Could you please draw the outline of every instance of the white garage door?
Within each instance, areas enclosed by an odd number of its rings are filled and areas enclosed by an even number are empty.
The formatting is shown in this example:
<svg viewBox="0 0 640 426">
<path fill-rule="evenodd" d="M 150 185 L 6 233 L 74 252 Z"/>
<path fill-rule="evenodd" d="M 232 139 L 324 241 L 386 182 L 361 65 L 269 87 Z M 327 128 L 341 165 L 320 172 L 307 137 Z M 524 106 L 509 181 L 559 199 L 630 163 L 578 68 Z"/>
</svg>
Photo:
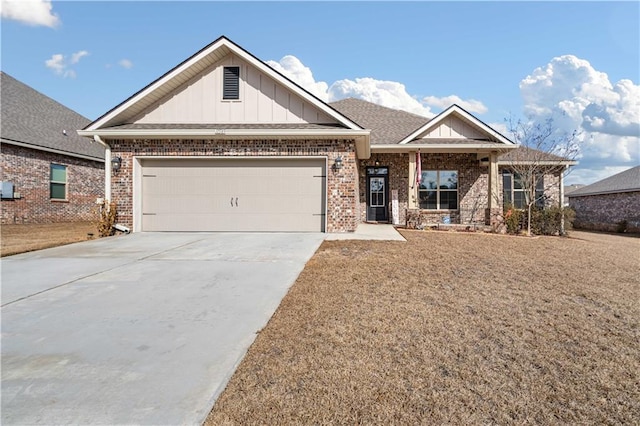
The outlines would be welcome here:
<svg viewBox="0 0 640 426">
<path fill-rule="evenodd" d="M 323 232 L 325 220 L 325 159 L 163 159 L 159 160 L 142 160 L 142 231 L 252 231 Z"/>
</svg>

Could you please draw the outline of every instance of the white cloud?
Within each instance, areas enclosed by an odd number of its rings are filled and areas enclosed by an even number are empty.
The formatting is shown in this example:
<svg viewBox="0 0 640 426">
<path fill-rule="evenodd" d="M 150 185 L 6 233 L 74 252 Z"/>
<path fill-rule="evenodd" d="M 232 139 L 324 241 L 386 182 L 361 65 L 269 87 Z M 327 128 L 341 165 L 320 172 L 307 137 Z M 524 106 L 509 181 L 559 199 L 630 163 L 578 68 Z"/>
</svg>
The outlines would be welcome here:
<svg viewBox="0 0 640 426">
<path fill-rule="evenodd" d="M 129 69 L 133 67 L 133 63 L 131 60 L 127 59 L 121 59 L 118 63 L 120 66 L 126 69 Z"/>
<path fill-rule="evenodd" d="M 520 90 L 523 98 L 525 114 L 534 120 L 542 120 L 548 117 L 553 117 L 555 126 L 566 132 L 578 131 L 581 144 L 580 164 L 571 175 L 571 182 L 590 184 L 598 175 L 603 177 L 636 165 L 640 162 L 640 87 L 629 80 L 621 80 L 615 84 L 611 83 L 607 74 L 594 69 L 589 62 L 571 55 L 566 55 L 554 58 L 546 65 L 535 69 L 532 74 L 523 79 L 520 84 Z M 590 181 L 577 182 L 580 177 Z"/>
<path fill-rule="evenodd" d="M 449 96 L 443 97 L 428 96 L 423 98 L 423 102 L 427 104 L 444 110 L 453 104 L 456 104 L 469 112 L 483 114 L 488 111 L 487 107 L 480 101 L 472 99 L 464 100 L 454 94 Z"/>
<path fill-rule="evenodd" d="M 33 26 L 45 26 L 54 28 L 60 24 L 60 20 L 58 16 L 52 12 L 52 5 L 50 0 L 2 0 L 0 3 L 0 14 L 2 18 L 18 21 Z"/>
<path fill-rule="evenodd" d="M 324 101 L 328 101 L 328 96 L 327 92 L 328 86 L 326 82 L 316 82 L 310 69 L 303 64 L 299 59 L 291 55 L 286 55 L 279 62 L 271 61 L 267 61 L 267 64 L 278 71 L 304 88 L 308 91 Z"/>
<path fill-rule="evenodd" d="M 51 58 L 45 61 L 45 66 L 53 70 L 55 74 L 60 75 L 65 78 L 75 78 L 77 75 L 74 69 L 69 68 L 69 65 L 74 65 L 78 63 L 82 57 L 89 55 L 89 52 L 83 50 L 72 54 L 69 62 L 63 54 L 53 54 Z"/>
<path fill-rule="evenodd" d="M 74 64 L 78 63 L 81 58 L 88 55 L 89 53 L 88 51 L 83 50 L 72 54 L 71 57 L 70 63 L 73 64 Z"/>
<path fill-rule="evenodd" d="M 377 80 L 372 78 L 356 78 L 355 81 L 346 79 L 337 81 L 330 85 L 323 81 L 316 81 L 310 69 L 303 64 L 299 59 L 291 55 L 287 55 L 278 62 L 267 60 L 267 64 L 286 76 L 325 102 L 330 102 L 350 97 L 358 98 L 391 108 L 403 110 L 429 117 L 434 115 L 428 107 L 406 92 L 405 86 L 398 82 Z"/>
<path fill-rule="evenodd" d="M 51 58 L 45 61 L 45 66 L 53 70 L 57 74 L 63 74 L 66 66 L 64 62 L 64 56 L 61 54 L 54 54 Z"/>
<path fill-rule="evenodd" d="M 433 117 L 434 115 L 427 106 L 423 104 L 414 97 L 408 94 L 404 85 L 398 82 L 390 81 L 378 80 L 368 77 L 356 78 L 355 81 L 347 79 L 337 81 L 330 86 L 329 91 L 329 97 L 330 101 L 352 97 L 361 99 L 387 107 L 406 111 L 427 117 Z"/>
</svg>

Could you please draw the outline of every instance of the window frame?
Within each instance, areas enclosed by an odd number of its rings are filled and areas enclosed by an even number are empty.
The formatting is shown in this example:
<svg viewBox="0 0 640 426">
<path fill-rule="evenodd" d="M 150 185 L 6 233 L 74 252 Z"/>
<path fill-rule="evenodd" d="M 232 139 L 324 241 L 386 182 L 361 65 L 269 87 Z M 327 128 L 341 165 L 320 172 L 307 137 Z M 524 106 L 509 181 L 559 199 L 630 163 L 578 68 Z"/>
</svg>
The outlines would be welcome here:
<svg viewBox="0 0 640 426">
<path fill-rule="evenodd" d="M 241 100 L 241 79 L 242 67 L 239 65 L 224 65 L 222 71 L 222 83 L 221 81 L 222 89 L 222 95 L 221 97 L 223 102 L 237 102 Z M 232 68 L 237 69 L 237 76 L 233 76 L 237 79 L 237 97 L 227 97 L 226 90 L 227 75 L 226 70 Z"/>
<path fill-rule="evenodd" d="M 420 210 L 439 211 L 457 211 L 460 209 L 459 200 L 459 170 L 422 170 L 420 183 L 418 186 L 418 206 Z M 441 173 L 455 173 L 456 179 L 456 186 L 454 189 L 450 188 L 442 188 L 440 182 Z M 436 192 L 436 207 L 434 208 L 427 206 L 423 207 L 422 199 L 420 195 L 428 192 Z M 443 192 L 448 194 L 455 193 L 455 208 L 442 208 L 441 195 Z M 426 173 L 432 173 L 436 172 L 436 188 L 422 188 L 422 181 Z"/>
<path fill-rule="evenodd" d="M 52 201 L 68 201 L 68 166 L 66 165 L 55 163 L 50 163 L 50 177 L 49 181 L 50 199 Z M 63 181 L 53 179 L 53 172 L 56 167 L 64 168 L 64 176 L 65 180 Z M 53 189 L 53 185 L 62 185 L 64 189 L 64 198 L 61 198 L 54 196 Z"/>
<path fill-rule="evenodd" d="M 504 170 L 502 173 L 503 177 L 502 181 L 503 185 L 503 207 L 511 206 L 516 209 L 521 210 L 527 209 L 526 200 L 526 190 L 522 184 L 522 180 L 519 174 L 510 170 Z M 538 208 L 545 208 L 544 174 L 535 175 L 536 182 L 536 186 L 534 190 L 534 206 Z M 516 193 L 521 193 L 521 199 L 524 205 L 520 206 L 516 205 Z M 505 188 L 505 180 L 508 176 L 510 188 Z M 518 181 L 520 188 L 516 188 L 516 181 Z"/>
</svg>

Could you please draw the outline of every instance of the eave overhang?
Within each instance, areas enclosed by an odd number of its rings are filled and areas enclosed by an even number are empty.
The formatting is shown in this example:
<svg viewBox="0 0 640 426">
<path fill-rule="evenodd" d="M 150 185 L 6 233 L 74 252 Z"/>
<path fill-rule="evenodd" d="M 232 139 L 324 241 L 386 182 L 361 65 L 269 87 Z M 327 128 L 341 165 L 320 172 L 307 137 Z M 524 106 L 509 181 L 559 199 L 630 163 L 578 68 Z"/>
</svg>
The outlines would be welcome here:
<svg viewBox="0 0 640 426">
<path fill-rule="evenodd" d="M 94 161 L 101 162 L 105 162 L 104 158 L 100 157 L 95 157 L 88 155 L 80 154 L 71 152 L 48 147 L 45 147 L 28 143 L 12 140 L 13 139 L 0 138 L 0 143 L 18 146 L 40 151 L 52 153 L 77 158 Z"/>
<path fill-rule="evenodd" d="M 505 152 L 518 147 L 515 145 L 508 145 L 493 143 L 476 143 L 454 144 L 423 144 L 413 143 L 411 144 L 380 144 L 371 146 L 371 152 L 376 153 L 396 153 L 417 152 L 418 150 L 422 153 L 454 153 Z"/>
<path fill-rule="evenodd" d="M 249 129 L 245 128 L 239 129 L 230 128 L 218 129 L 209 128 L 205 129 L 190 128 L 186 129 L 129 129 L 105 128 L 107 129 L 81 130 L 77 131 L 80 136 L 92 137 L 96 135 L 108 142 L 109 139 L 183 139 L 232 140 L 246 139 L 250 140 L 325 139 L 351 139 L 355 140 L 356 154 L 359 159 L 368 159 L 370 155 L 370 130 L 364 129 L 317 129 L 313 130 L 305 129 Z"/>
</svg>

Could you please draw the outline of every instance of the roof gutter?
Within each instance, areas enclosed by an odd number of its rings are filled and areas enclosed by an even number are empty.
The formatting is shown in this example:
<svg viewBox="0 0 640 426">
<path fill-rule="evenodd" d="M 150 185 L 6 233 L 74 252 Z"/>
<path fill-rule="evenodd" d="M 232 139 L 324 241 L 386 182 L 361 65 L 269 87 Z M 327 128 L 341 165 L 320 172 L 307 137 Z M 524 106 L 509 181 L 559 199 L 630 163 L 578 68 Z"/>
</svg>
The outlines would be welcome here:
<svg viewBox="0 0 640 426">
<path fill-rule="evenodd" d="M 382 144 L 371 146 L 371 151 L 377 153 L 395 153 L 414 152 L 419 150 L 424 153 L 444 153 L 448 152 L 467 153 L 474 153 L 482 151 L 500 151 L 505 152 L 518 147 L 515 145 L 507 145 L 492 143 L 475 143 L 473 144 L 462 144 L 458 145 L 454 144 Z"/>
<path fill-rule="evenodd" d="M 94 161 L 100 161 L 103 160 L 99 157 L 95 157 L 87 155 L 74 153 L 62 150 L 55 149 L 27 143 L 16 141 L 9 139 L 4 138 L 0 139 L 3 144 L 8 144 L 27 148 L 31 149 L 63 155 L 71 157 L 79 158 Z"/>
</svg>

